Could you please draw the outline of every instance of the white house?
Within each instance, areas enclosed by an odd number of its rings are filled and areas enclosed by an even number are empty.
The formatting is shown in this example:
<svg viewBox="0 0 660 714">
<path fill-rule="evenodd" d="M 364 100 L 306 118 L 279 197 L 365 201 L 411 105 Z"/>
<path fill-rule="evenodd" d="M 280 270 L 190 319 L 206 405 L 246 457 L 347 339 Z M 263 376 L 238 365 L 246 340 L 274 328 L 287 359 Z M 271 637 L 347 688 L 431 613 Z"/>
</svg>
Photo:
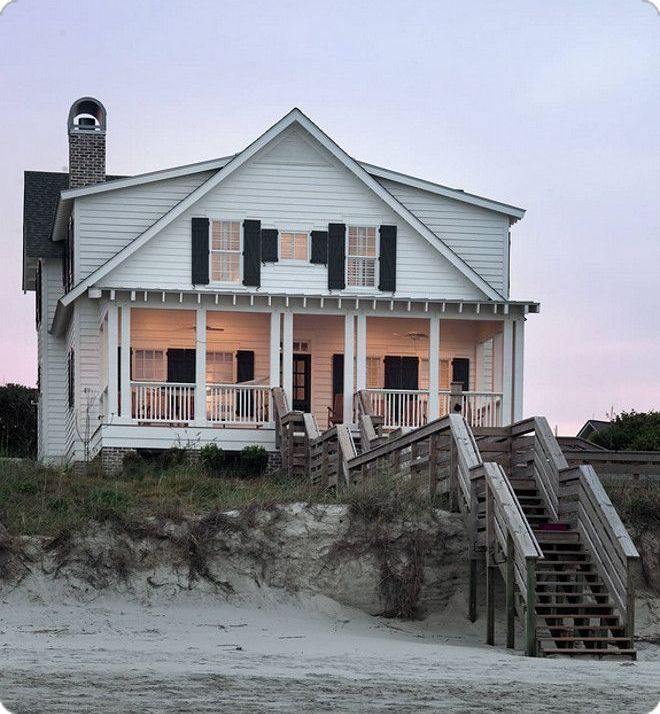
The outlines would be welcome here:
<svg viewBox="0 0 660 714">
<path fill-rule="evenodd" d="M 276 449 L 271 387 L 282 386 L 292 408 L 313 413 L 321 430 L 338 421 L 354 422 L 355 393 L 365 389 L 375 411 L 384 417 L 385 427 L 416 426 L 448 412 L 450 383 L 461 383 L 463 412 L 473 425 L 502 425 L 521 418 L 525 318 L 539 309 L 534 301 L 509 301 L 510 227 L 525 214 L 523 209 L 354 160 L 297 108 L 292 110 L 242 151 L 232 156 L 131 177 L 105 176 L 106 110 L 100 102 L 87 96 L 72 104 L 68 124 L 70 155 L 69 174 L 25 172 L 23 288 L 36 291 L 39 368 L 39 459 L 73 462 L 121 455 L 125 449 L 160 449 L 214 442 L 231 451 L 253 443 Z"/>
</svg>

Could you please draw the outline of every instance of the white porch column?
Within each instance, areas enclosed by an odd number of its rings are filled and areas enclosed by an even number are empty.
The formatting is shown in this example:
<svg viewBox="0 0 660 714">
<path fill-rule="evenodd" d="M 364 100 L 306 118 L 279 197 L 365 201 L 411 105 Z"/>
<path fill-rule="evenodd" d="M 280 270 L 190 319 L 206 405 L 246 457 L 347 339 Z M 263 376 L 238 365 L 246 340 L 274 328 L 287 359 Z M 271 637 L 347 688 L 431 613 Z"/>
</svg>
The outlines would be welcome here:
<svg viewBox="0 0 660 714">
<path fill-rule="evenodd" d="M 270 387 L 280 387 L 280 353 L 281 331 L 281 311 L 276 310 L 270 313 Z"/>
<path fill-rule="evenodd" d="M 439 395 L 440 340 L 440 319 L 439 315 L 432 315 L 429 319 L 429 380 L 428 421 L 432 421 L 439 418 L 440 414 Z"/>
<path fill-rule="evenodd" d="M 118 396 L 118 312 L 116 302 L 112 302 L 108 304 L 107 319 L 107 367 L 108 371 L 107 380 L 108 416 L 108 422 L 111 423 L 115 420 L 119 412 Z"/>
<path fill-rule="evenodd" d="M 356 319 L 356 392 L 366 388 L 367 384 L 367 319 L 366 314 L 358 313 Z"/>
<path fill-rule="evenodd" d="M 502 357 L 502 425 L 505 426 L 512 423 L 513 385 L 513 321 L 508 319 L 503 322 Z"/>
<path fill-rule="evenodd" d="M 206 340 L 207 336 L 206 317 L 206 306 L 202 305 L 198 305 L 196 309 L 196 337 L 195 370 L 196 380 L 195 385 L 194 408 L 194 424 L 197 426 L 204 426 L 207 420 L 206 397 Z"/>
<path fill-rule="evenodd" d="M 524 368 L 524 340 L 525 318 L 521 318 L 514 321 L 514 363 L 513 386 L 513 421 L 520 421 L 523 417 L 523 390 Z"/>
<path fill-rule="evenodd" d="M 344 344 L 344 366 L 343 423 L 352 425 L 353 421 L 354 374 L 355 342 L 354 335 L 355 315 L 351 313 L 345 315 Z"/>
<path fill-rule="evenodd" d="M 282 384 L 289 408 L 292 409 L 293 397 L 293 313 L 289 311 L 283 312 L 282 359 Z"/>
<path fill-rule="evenodd" d="M 123 303 L 121 309 L 121 362 L 120 366 L 121 376 L 121 419 L 124 423 L 132 418 L 132 393 L 130 377 L 131 373 L 131 307 L 129 303 Z"/>
</svg>

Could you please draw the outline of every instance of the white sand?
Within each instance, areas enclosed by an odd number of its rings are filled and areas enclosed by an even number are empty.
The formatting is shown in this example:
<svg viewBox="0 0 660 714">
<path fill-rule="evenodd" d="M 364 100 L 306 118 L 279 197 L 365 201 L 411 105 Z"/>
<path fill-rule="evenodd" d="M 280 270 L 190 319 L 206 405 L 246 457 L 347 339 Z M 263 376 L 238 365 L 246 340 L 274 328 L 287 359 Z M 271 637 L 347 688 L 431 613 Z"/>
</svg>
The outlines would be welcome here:
<svg viewBox="0 0 660 714">
<path fill-rule="evenodd" d="M 52 595 L 26 601 L 25 593 L 6 594 L 0 602 L 0 640 L 1 648 L 0 699 L 13 714 L 68 712 L 139 713 L 148 712 L 468 712 L 649 712 L 660 698 L 660 647 L 641 645 L 639 662 L 525 658 L 521 652 L 483 646 L 484 619 L 472 626 L 462 618 L 435 617 L 424 622 L 402 623 L 372 617 L 319 596 L 300 599 L 265 590 L 247 602 L 229 604 L 210 594 L 182 592 L 175 600 L 152 601 L 148 607 L 124 596 L 104 596 L 85 603 Z"/>
</svg>

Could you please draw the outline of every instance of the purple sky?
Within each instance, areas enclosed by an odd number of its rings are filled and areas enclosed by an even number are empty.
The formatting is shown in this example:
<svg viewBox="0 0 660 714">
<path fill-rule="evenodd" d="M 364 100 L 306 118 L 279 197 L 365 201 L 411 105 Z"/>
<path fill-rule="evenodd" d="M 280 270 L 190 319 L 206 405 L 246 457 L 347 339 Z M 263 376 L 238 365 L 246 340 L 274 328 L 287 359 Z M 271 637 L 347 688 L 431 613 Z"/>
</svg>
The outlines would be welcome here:
<svg viewBox="0 0 660 714">
<path fill-rule="evenodd" d="M 57 1 L 18 0 L 0 14 L 0 213 L 2 221 L 0 381 L 34 382 L 37 368 L 32 295 L 20 293 L 23 169 L 63 170 L 67 163 L 66 117 L 72 100 L 89 93 L 103 101 L 109 112 L 108 172 L 130 174 L 226 155 L 244 147 L 293 106 L 299 106 L 353 157 L 528 208 L 528 215 L 512 229 L 512 298 L 540 300 L 543 310 L 527 322 L 525 415 L 543 414 L 567 434 L 589 417 L 604 418 L 609 409 L 660 409 L 660 14 L 643 0 L 606 0 L 373 2 L 257 2 Z"/>
</svg>

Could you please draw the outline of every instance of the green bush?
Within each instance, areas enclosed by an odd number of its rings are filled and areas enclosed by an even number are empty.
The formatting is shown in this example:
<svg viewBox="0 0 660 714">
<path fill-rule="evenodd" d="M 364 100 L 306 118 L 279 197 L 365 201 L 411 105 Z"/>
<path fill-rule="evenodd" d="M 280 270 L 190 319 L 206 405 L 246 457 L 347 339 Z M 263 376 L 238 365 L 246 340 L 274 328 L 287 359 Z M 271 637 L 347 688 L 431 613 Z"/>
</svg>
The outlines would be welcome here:
<svg viewBox="0 0 660 714">
<path fill-rule="evenodd" d="M 171 447 L 160 454 L 160 464 L 163 469 L 170 469 L 185 464 L 187 457 L 187 450 L 179 447 Z"/>
<path fill-rule="evenodd" d="M 212 443 L 202 447 L 200 451 L 200 458 L 202 467 L 206 475 L 211 476 L 218 476 L 223 468 L 225 461 L 225 454 L 223 449 Z"/>
<path fill-rule="evenodd" d="M 146 466 L 143 458 L 139 452 L 135 451 L 129 451 L 123 456 L 122 463 L 122 474 L 125 478 L 132 479 L 139 479 L 144 477 Z"/>
<path fill-rule="evenodd" d="M 268 461 L 268 454 L 264 447 L 254 445 L 244 447 L 240 453 L 240 470 L 243 477 L 248 478 L 255 478 L 261 476 L 267 467 Z"/>
<path fill-rule="evenodd" d="M 645 413 L 623 412 L 615 417 L 607 428 L 591 435 L 590 440 L 594 443 L 605 448 L 617 451 L 621 450 L 642 451 L 660 451 L 660 412 L 652 411 Z"/>
</svg>

